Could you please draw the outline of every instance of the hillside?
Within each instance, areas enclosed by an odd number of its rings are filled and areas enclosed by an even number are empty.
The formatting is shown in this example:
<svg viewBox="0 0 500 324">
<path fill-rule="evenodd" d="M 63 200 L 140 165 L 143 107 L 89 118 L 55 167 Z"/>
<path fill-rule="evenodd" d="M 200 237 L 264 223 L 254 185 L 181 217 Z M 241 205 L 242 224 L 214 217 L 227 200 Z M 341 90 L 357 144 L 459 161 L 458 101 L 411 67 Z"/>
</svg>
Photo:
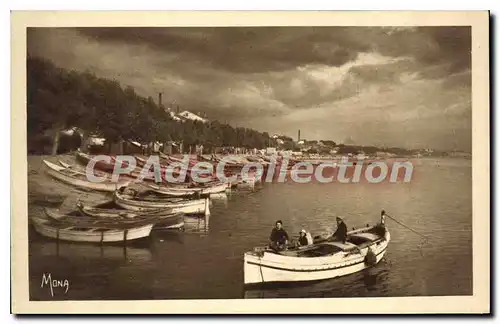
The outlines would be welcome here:
<svg viewBox="0 0 500 324">
<path fill-rule="evenodd" d="M 153 141 L 183 141 L 184 147 L 201 144 L 208 150 L 215 147 L 228 146 L 262 149 L 274 143 L 267 133 L 240 127 L 236 128 L 216 121 L 202 120 L 189 115 L 180 124 L 163 106 L 159 107 L 152 97 L 145 98 L 137 94 L 133 88 L 121 85 L 117 81 L 98 77 L 92 73 L 67 70 L 55 66 L 52 62 L 35 57 L 27 57 L 27 113 L 28 147 L 29 151 L 34 151 L 40 147 L 52 147 L 52 154 L 57 153 L 60 131 L 74 126 L 84 131 L 84 136 L 95 135 L 106 138 L 109 144 L 123 139 L 146 143 Z M 188 107 L 193 111 L 197 111 L 196 107 Z"/>
</svg>

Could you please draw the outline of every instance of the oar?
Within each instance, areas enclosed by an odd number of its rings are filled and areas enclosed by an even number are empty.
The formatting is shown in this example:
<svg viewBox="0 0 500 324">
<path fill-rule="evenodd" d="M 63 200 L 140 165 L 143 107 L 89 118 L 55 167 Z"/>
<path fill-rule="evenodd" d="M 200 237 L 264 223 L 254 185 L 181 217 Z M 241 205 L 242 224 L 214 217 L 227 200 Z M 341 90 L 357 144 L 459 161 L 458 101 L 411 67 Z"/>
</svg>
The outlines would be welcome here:
<svg viewBox="0 0 500 324">
<path fill-rule="evenodd" d="M 418 235 L 424 238 L 426 239 L 424 240 L 428 240 L 428 238 L 426 235 L 422 234 L 405 224 L 400 221 L 399 221 L 392 216 L 388 215 L 385 211 L 382 211 L 382 214 L 388 217 L 400 225 L 404 227 Z"/>
</svg>

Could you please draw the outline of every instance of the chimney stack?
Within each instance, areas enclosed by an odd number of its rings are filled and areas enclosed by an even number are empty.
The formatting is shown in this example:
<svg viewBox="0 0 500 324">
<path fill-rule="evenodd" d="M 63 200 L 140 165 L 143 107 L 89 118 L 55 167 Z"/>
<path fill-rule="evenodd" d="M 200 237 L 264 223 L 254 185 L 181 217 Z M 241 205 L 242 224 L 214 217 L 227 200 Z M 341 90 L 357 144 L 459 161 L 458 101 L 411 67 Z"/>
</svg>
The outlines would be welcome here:
<svg viewBox="0 0 500 324">
<path fill-rule="evenodd" d="M 300 141 L 300 128 L 298 131 L 298 141 Z"/>
<path fill-rule="evenodd" d="M 161 109 L 162 106 L 162 94 L 163 93 L 159 92 L 159 97 L 158 104 Z"/>
</svg>

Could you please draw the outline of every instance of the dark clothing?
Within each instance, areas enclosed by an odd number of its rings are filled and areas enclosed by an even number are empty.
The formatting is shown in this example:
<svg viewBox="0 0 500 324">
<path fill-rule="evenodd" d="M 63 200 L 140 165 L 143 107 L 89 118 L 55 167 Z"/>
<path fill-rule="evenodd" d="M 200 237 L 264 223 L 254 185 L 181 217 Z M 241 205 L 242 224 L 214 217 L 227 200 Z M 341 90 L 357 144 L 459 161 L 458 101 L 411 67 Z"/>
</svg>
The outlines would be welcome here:
<svg viewBox="0 0 500 324">
<path fill-rule="evenodd" d="M 342 221 L 337 227 L 337 229 L 333 235 L 334 237 L 335 235 L 336 239 L 341 241 L 344 243 L 345 243 L 347 236 L 347 228 L 346 224 Z"/>
<path fill-rule="evenodd" d="M 299 244 L 302 246 L 304 246 L 308 245 L 309 242 L 308 241 L 306 236 L 304 235 L 305 236 L 300 236 L 299 240 Z"/>
<path fill-rule="evenodd" d="M 285 240 L 286 242 L 289 238 L 287 233 L 284 229 L 280 229 L 274 228 L 273 229 L 270 236 L 270 240 L 274 243 L 281 244 L 279 245 L 285 244 Z"/>
</svg>

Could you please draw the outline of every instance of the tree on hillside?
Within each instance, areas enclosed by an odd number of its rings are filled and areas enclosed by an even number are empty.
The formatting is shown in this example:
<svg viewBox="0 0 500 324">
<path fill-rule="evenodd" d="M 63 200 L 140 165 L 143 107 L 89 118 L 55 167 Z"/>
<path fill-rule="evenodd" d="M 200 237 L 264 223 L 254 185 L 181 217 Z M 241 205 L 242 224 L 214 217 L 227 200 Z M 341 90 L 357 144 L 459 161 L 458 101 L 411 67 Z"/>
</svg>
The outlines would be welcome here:
<svg viewBox="0 0 500 324">
<path fill-rule="evenodd" d="M 216 121 L 206 123 L 188 120 L 181 123 L 173 120 L 171 116 L 157 105 L 152 97 L 146 98 L 138 95 L 133 88 L 123 86 L 115 80 L 100 78 L 89 72 L 70 71 L 58 68 L 49 61 L 33 57 L 27 57 L 27 88 L 28 138 L 32 139 L 48 133 L 53 137 L 52 153 L 56 153 L 59 142 L 59 134 L 61 130 L 71 127 L 77 127 L 85 138 L 92 134 L 106 138 L 106 142 L 111 143 L 131 139 L 142 143 L 175 141 L 183 141 L 185 146 L 202 144 L 210 148 L 225 146 L 253 148 L 263 148 L 276 145 L 276 141 L 270 138 L 268 133 L 262 133 L 255 130 L 240 127 L 236 128 Z"/>
</svg>

